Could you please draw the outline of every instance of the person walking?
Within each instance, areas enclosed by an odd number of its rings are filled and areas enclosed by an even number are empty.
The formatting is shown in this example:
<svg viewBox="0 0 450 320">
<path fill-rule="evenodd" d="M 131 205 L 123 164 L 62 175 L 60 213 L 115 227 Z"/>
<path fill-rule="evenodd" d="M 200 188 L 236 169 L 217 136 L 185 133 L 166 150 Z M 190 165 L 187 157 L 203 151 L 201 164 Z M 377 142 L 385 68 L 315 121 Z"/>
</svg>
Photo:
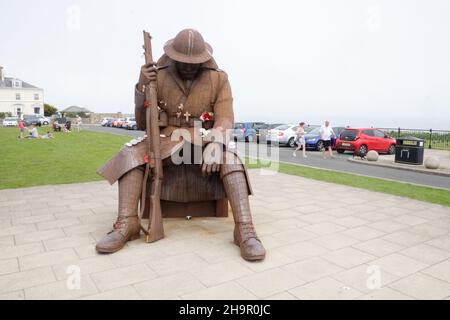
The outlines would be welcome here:
<svg viewBox="0 0 450 320">
<path fill-rule="evenodd" d="M 296 153 L 298 150 L 302 149 L 303 158 L 307 158 L 306 152 L 305 131 L 304 127 L 305 123 L 300 121 L 299 126 L 296 131 L 296 137 L 297 147 L 294 151 L 292 156 L 296 157 Z"/>
<path fill-rule="evenodd" d="M 24 139 L 23 134 L 25 130 L 25 123 L 23 119 L 19 119 L 18 123 L 19 133 L 19 139 Z"/>
<path fill-rule="evenodd" d="M 76 117 L 76 120 L 75 120 L 77 132 L 80 132 L 80 128 L 82 123 L 82 119 L 78 114 Z"/>
<path fill-rule="evenodd" d="M 327 120 L 324 125 L 322 125 L 319 131 L 320 137 L 323 143 L 322 151 L 322 155 L 323 159 L 326 159 L 326 151 L 329 150 L 330 158 L 333 159 L 334 157 L 331 144 L 331 138 L 333 135 L 336 136 L 331 126 L 329 121 Z"/>
</svg>

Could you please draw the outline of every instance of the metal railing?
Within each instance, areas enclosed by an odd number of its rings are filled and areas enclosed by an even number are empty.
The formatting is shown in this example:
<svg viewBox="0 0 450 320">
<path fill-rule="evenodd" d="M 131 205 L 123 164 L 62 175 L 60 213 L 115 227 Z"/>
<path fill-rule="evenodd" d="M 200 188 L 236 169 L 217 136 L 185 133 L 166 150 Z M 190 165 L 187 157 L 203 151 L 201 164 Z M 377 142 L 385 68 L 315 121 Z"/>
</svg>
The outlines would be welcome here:
<svg viewBox="0 0 450 320">
<path fill-rule="evenodd" d="M 422 129 L 395 128 L 394 128 L 378 128 L 389 134 L 392 138 L 397 138 L 409 136 L 413 136 L 425 140 L 425 147 L 432 149 L 437 149 L 450 150 L 450 131 L 446 130 Z"/>
</svg>

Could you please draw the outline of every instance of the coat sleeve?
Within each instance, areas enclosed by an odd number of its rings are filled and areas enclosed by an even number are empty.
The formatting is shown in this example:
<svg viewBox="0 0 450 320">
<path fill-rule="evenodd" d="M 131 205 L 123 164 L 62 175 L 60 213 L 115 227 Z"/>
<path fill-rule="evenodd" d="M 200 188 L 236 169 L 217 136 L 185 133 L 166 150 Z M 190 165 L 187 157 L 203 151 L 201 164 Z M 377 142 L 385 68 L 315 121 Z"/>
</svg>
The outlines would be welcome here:
<svg viewBox="0 0 450 320">
<path fill-rule="evenodd" d="M 234 120 L 233 105 L 233 100 L 231 88 L 228 78 L 227 74 L 221 70 L 219 73 L 219 84 L 218 89 L 217 98 L 214 105 L 214 128 L 222 127 L 226 131 L 223 133 L 229 133 L 229 130 L 232 128 Z M 227 134 L 224 141 L 228 141 L 229 135 Z"/>
<path fill-rule="evenodd" d="M 145 117 L 146 113 L 144 106 L 145 96 L 146 95 L 138 90 L 137 89 L 137 84 L 134 88 L 135 94 L 135 117 L 138 129 L 139 130 L 145 130 L 146 126 L 146 121 Z"/>
</svg>

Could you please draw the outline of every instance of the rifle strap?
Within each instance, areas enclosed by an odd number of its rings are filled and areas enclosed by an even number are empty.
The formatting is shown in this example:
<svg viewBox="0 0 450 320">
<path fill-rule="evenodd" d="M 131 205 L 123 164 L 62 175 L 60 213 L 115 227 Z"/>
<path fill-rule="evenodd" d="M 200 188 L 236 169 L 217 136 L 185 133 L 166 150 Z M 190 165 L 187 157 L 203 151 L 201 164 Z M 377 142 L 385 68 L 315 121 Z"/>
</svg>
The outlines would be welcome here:
<svg viewBox="0 0 450 320">
<path fill-rule="evenodd" d="M 145 208 L 146 197 L 147 189 L 147 183 L 150 171 L 150 165 L 148 158 L 145 168 L 144 175 L 142 183 L 142 189 L 140 205 L 139 219 L 139 223 L 141 228 L 147 236 L 149 233 L 150 228 L 146 229 L 142 224 L 142 219 Z M 146 131 L 147 137 L 146 141 L 147 145 L 147 152 L 146 157 L 148 157 L 152 154 L 151 149 L 151 140 L 150 117 L 150 112 L 151 114 L 150 108 L 157 106 L 149 106 L 146 110 Z M 145 86 L 144 91 L 148 92 L 149 88 Z M 149 212 L 149 225 L 151 218 Z M 148 94 L 146 94 L 146 99 L 148 99 Z"/>
<path fill-rule="evenodd" d="M 140 227 L 145 234 L 148 235 L 149 233 L 147 229 L 147 228 L 142 225 L 142 219 L 145 208 L 146 201 L 147 185 L 150 167 L 148 162 L 145 169 L 142 185 L 142 190 L 140 202 L 139 215 L 138 217 L 139 221 Z"/>
</svg>

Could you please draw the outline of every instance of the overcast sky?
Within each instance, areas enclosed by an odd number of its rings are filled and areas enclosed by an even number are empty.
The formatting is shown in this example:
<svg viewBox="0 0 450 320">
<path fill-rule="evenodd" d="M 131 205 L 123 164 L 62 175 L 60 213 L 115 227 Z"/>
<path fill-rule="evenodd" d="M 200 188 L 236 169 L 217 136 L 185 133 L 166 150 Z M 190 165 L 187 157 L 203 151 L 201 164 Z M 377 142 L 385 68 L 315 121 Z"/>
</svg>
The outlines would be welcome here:
<svg viewBox="0 0 450 320">
<path fill-rule="evenodd" d="M 297 122 L 301 120 L 314 125 L 328 119 L 335 125 L 430 128 L 450 129 L 450 0 L 386 0 L 230 1 L 175 1 L 171 0 L 109 1 L 12 1 L 0 0 L 0 65 L 5 67 L 6 76 L 16 77 L 45 89 L 45 101 L 61 109 L 71 105 L 79 105 L 96 112 L 133 112 L 133 88 L 144 60 L 142 53 L 142 29 L 150 31 L 154 38 L 153 43 L 155 57 L 161 55 L 164 42 L 173 37 L 182 29 L 189 27 L 199 30 L 214 49 L 214 55 L 220 67 L 228 72 L 233 91 L 236 121 Z"/>
</svg>

